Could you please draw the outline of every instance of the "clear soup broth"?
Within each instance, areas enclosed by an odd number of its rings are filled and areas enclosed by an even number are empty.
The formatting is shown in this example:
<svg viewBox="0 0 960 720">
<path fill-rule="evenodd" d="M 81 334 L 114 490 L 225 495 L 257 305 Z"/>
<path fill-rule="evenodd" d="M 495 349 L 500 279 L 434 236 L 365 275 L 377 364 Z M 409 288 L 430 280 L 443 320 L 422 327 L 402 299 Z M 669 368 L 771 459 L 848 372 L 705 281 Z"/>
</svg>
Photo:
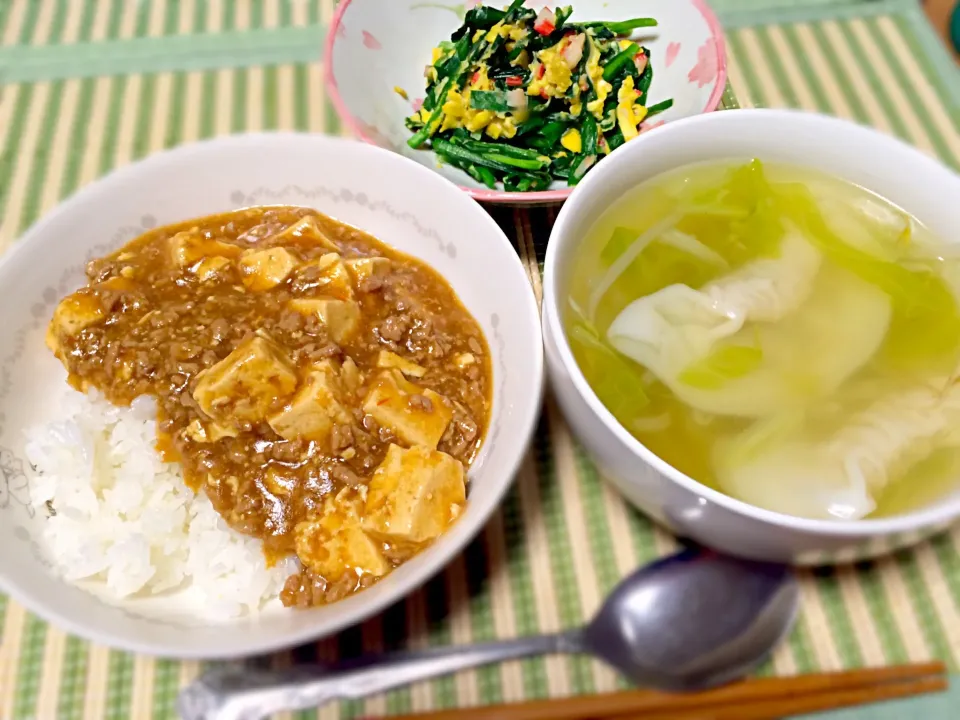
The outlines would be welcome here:
<svg viewBox="0 0 960 720">
<path fill-rule="evenodd" d="M 814 171 L 752 160 L 686 166 L 627 191 L 594 225 L 572 260 L 563 323 L 575 357 L 591 387 L 620 423 L 650 450 L 697 481 L 759 507 L 802 517 L 848 520 L 897 514 L 929 504 L 960 486 L 960 247 L 944 242 L 899 208 L 858 186 Z"/>
</svg>

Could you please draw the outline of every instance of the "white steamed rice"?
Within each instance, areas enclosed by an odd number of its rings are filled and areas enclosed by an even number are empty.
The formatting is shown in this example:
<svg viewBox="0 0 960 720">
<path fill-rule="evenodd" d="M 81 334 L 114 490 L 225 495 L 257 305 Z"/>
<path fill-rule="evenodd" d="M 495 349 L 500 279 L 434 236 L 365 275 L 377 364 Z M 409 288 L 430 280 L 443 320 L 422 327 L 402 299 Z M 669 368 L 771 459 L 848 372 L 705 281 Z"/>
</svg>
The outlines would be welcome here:
<svg viewBox="0 0 960 720">
<path fill-rule="evenodd" d="M 50 557 L 70 582 L 93 581 L 115 600 L 181 592 L 207 614 L 220 617 L 256 612 L 267 601 L 276 598 L 292 568 L 289 564 L 267 569 L 260 541 L 233 531 L 222 520 L 203 493 L 196 494 L 186 486 L 179 465 L 162 462 L 156 448 L 156 407 L 153 398 L 141 397 L 128 408 L 116 408 L 95 392 L 85 395 L 66 387 L 57 420 L 27 430 L 26 456 L 37 470 L 31 484 L 32 501 L 45 518 L 51 505 L 56 513 L 44 521 L 43 537 Z"/>
</svg>

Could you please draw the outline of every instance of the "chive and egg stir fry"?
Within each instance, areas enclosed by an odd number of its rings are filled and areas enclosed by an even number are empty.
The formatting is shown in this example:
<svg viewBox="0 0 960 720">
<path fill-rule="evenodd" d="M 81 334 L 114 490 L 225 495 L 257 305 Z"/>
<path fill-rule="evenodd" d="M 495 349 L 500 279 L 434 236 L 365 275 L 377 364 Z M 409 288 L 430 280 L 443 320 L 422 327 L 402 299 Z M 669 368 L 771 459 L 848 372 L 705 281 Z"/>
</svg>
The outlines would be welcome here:
<svg viewBox="0 0 960 720">
<path fill-rule="evenodd" d="M 653 74 L 649 50 L 628 38 L 636 29 L 656 26 L 656 20 L 643 18 L 621 22 L 571 22 L 572 7 L 537 12 L 523 7 L 523 0 L 515 0 L 504 11 L 481 5 L 467 12 L 463 26 L 433 51 L 433 63 L 426 68 L 427 92 L 422 107 L 406 120 L 413 135 L 407 143 L 413 148 L 423 148 L 428 142 L 441 161 L 466 171 L 475 180 L 493 189 L 501 182 L 505 190 L 520 192 L 545 190 L 556 180 L 575 186 L 597 160 L 638 135 L 642 121 L 672 106 L 672 99 L 648 107 L 646 101 Z"/>
</svg>

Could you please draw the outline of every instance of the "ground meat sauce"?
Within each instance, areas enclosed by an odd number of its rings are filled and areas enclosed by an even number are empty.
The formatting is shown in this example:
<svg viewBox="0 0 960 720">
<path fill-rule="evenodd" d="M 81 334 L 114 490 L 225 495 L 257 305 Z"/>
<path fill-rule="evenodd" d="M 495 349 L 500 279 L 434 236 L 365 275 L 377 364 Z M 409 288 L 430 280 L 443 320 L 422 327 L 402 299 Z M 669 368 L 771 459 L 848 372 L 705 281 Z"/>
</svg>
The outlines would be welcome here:
<svg viewBox="0 0 960 720">
<path fill-rule="evenodd" d="M 155 229 L 88 267 L 89 284 L 60 303 L 49 328 L 47 342 L 69 371 L 71 384 L 80 390 L 99 389 L 113 404 L 124 405 L 145 394 L 158 398 L 158 446 L 167 460 L 181 463 L 189 485 L 204 492 L 232 528 L 263 540 L 268 561 L 296 553 L 302 569 L 288 580 L 280 599 L 287 605 L 304 607 L 333 601 L 366 587 L 423 548 L 455 520 L 465 503 L 464 470 L 477 454 L 489 419 L 491 388 L 489 353 L 482 331 L 443 278 L 427 266 L 393 250 L 365 234 L 306 208 L 263 206 Z"/>
</svg>

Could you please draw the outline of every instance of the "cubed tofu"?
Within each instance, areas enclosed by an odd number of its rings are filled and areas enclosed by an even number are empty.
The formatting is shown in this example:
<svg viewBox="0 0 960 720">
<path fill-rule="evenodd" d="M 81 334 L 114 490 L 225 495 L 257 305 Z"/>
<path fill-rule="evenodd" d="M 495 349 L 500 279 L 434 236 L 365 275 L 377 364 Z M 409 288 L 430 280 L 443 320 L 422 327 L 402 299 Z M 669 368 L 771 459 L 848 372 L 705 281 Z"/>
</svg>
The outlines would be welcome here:
<svg viewBox="0 0 960 720">
<path fill-rule="evenodd" d="M 327 253 L 319 258 L 303 264 L 298 270 L 299 285 L 303 291 L 309 291 L 342 300 L 354 300 L 354 292 L 351 278 L 339 254 L 335 253 Z"/>
<path fill-rule="evenodd" d="M 331 360 L 324 360 L 316 365 L 308 374 L 297 392 L 282 410 L 269 418 L 268 422 L 276 433 L 287 440 L 302 439 L 313 441 L 325 442 L 335 423 L 348 423 L 351 419 L 350 413 L 342 403 L 342 390 L 337 367 Z"/>
<path fill-rule="evenodd" d="M 456 356 L 453 361 L 455 366 L 460 370 L 476 363 L 476 357 L 471 353 L 463 353 Z"/>
<path fill-rule="evenodd" d="M 298 482 L 298 478 L 295 471 L 287 469 L 281 469 L 274 467 L 269 467 L 261 480 L 263 485 L 271 494 L 278 498 L 283 498 L 288 497 L 295 488 Z"/>
<path fill-rule="evenodd" d="M 352 358 L 346 357 L 341 367 L 340 376 L 344 390 L 351 394 L 356 394 L 363 382 L 363 376 L 355 362 Z"/>
<path fill-rule="evenodd" d="M 432 450 L 436 448 L 452 418 L 453 412 L 449 402 L 442 396 L 431 390 L 422 388 L 406 380 L 398 370 L 387 370 L 378 375 L 365 398 L 363 406 L 364 412 L 372 416 L 377 423 L 391 430 L 402 443 L 411 446 L 422 446 Z"/>
<path fill-rule="evenodd" d="M 235 429 L 225 427 L 215 422 L 210 422 L 205 425 L 198 419 L 196 419 L 184 429 L 184 435 L 191 440 L 199 444 L 213 443 L 225 437 L 236 437 L 238 433 Z"/>
<path fill-rule="evenodd" d="M 195 419 L 184 429 L 183 434 L 190 440 L 197 443 L 205 443 L 209 442 L 208 436 L 206 430 L 202 422 L 199 419 Z"/>
<path fill-rule="evenodd" d="M 224 426 L 215 422 L 210 422 L 206 428 L 207 435 L 210 442 L 216 442 L 222 438 L 231 437 L 236 437 L 238 434 L 235 428 Z"/>
<path fill-rule="evenodd" d="M 349 573 L 359 578 L 364 575 L 380 577 L 388 573 L 391 567 L 384 556 L 381 543 L 368 536 L 363 530 L 359 510 L 361 501 L 354 496 L 348 499 L 343 491 L 335 498 L 328 498 L 319 516 L 303 521 L 296 526 L 294 536 L 297 555 L 308 569 L 330 582 L 336 582 Z"/>
<path fill-rule="evenodd" d="M 461 513 L 466 500 L 464 472 L 463 465 L 448 454 L 422 447 L 406 449 L 391 444 L 384 460 L 374 473 L 368 487 L 363 524 L 363 529 L 372 537 L 383 542 L 419 545 L 434 539 L 444 532 Z"/>
<path fill-rule="evenodd" d="M 214 280 L 223 271 L 230 266 L 231 260 L 225 257 L 219 256 L 212 256 L 199 261 L 190 268 L 191 272 L 202 282 L 208 282 Z"/>
<path fill-rule="evenodd" d="M 174 264 L 183 268 L 191 266 L 203 259 L 216 256 L 227 258 L 238 258 L 242 252 L 242 248 L 238 246 L 212 239 L 206 238 L 196 228 L 191 230 L 178 233 L 170 239 L 171 257 Z"/>
<path fill-rule="evenodd" d="M 379 257 L 371 257 L 369 258 L 354 258 L 345 260 L 344 263 L 354 279 L 357 289 L 361 289 L 366 282 L 375 277 L 385 275 L 388 271 L 390 266 L 390 262 L 387 258 Z"/>
<path fill-rule="evenodd" d="M 57 305 L 46 333 L 46 344 L 55 354 L 59 350 L 61 338 L 76 336 L 84 329 L 103 321 L 106 315 L 97 297 L 91 294 L 83 292 L 78 292 L 65 298 Z"/>
<path fill-rule="evenodd" d="M 113 276 L 102 282 L 97 287 L 117 292 L 131 292 L 136 290 L 137 286 L 131 278 L 120 276 Z"/>
<path fill-rule="evenodd" d="M 338 248 L 332 241 L 321 229 L 316 218 L 312 216 L 306 216 L 279 233 L 267 239 L 267 243 L 274 245 L 294 242 L 304 246 L 319 246 L 334 252 L 338 252 Z"/>
<path fill-rule="evenodd" d="M 284 282 L 299 264 L 298 258 L 292 253 L 284 248 L 278 247 L 255 251 L 247 251 L 239 262 L 243 273 L 243 284 L 249 289 L 255 291 L 263 291 L 268 290 Z"/>
<path fill-rule="evenodd" d="M 206 414 L 227 428 L 235 428 L 242 422 L 257 422 L 265 420 L 276 400 L 291 396 L 296 389 L 298 381 L 294 366 L 280 347 L 273 342 L 260 336 L 256 336 L 241 344 L 223 360 L 202 372 L 193 394 L 194 399 Z"/>
<path fill-rule="evenodd" d="M 314 315 L 325 325 L 331 338 L 338 344 L 342 344 L 350 339 L 359 329 L 361 316 L 359 305 L 355 301 L 330 298 L 309 298 L 305 299 L 296 299 L 289 302 L 289 308 L 304 315 Z"/>
<path fill-rule="evenodd" d="M 68 336 L 75 336 L 87 327 L 97 324 L 106 317 L 98 299 L 95 295 L 84 292 L 78 292 L 63 299 L 55 309 L 52 322 L 58 333 Z"/>
<path fill-rule="evenodd" d="M 377 363 L 377 367 L 382 368 L 394 368 L 399 370 L 405 375 L 409 377 L 420 378 L 424 376 L 427 372 L 425 368 L 390 351 L 386 350 L 381 350 L 378 355 Z"/>
</svg>

